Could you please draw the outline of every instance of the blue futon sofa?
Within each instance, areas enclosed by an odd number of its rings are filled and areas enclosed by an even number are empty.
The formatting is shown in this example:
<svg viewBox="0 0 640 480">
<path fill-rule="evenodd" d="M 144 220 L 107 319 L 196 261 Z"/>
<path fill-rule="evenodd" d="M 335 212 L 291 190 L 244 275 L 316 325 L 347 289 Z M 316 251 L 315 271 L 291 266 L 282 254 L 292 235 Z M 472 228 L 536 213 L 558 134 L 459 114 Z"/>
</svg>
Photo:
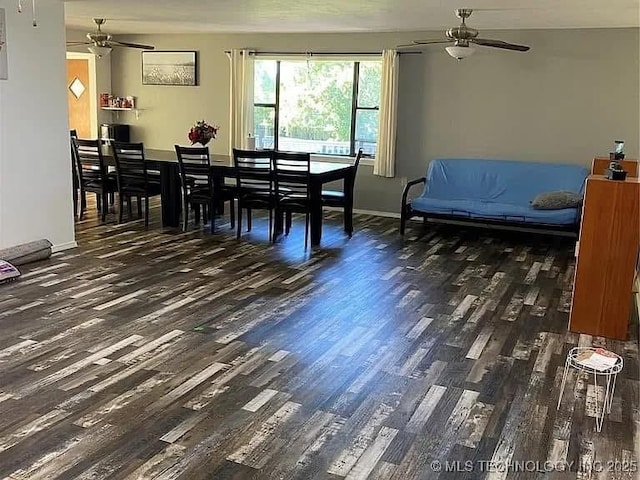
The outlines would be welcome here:
<svg viewBox="0 0 640 480">
<path fill-rule="evenodd" d="M 406 220 L 416 216 L 465 220 L 476 220 L 484 223 L 526 226 L 542 226 L 549 229 L 577 232 L 581 213 L 579 208 L 568 208 L 556 210 L 539 210 L 532 208 L 530 203 L 539 193 L 555 191 L 570 191 L 583 194 L 585 180 L 590 172 L 585 168 L 574 165 L 512 161 L 489 159 L 468 159 L 449 158 L 431 160 L 425 177 L 409 182 L 403 191 L 400 234 L 404 234 Z M 411 186 L 424 183 L 424 190 L 420 196 L 407 202 L 407 195 Z"/>
</svg>

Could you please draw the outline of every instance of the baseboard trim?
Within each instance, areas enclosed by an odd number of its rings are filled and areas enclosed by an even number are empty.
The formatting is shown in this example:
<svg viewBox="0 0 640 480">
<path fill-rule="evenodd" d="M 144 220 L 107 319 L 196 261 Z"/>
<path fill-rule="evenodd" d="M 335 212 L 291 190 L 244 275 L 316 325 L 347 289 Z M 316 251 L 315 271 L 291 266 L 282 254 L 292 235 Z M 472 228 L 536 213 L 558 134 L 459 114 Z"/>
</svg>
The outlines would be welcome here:
<svg viewBox="0 0 640 480">
<path fill-rule="evenodd" d="M 390 218 L 400 219 L 400 215 L 399 213 L 389 212 L 378 211 L 362 209 L 354 209 L 354 213 L 361 214 L 376 216 Z"/>
<path fill-rule="evenodd" d="M 73 242 L 68 242 L 60 244 L 54 245 L 51 248 L 52 253 L 55 253 L 79 247 L 76 241 L 71 241 Z"/>
<path fill-rule="evenodd" d="M 362 209 L 353 209 L 354 213 L 381 217 L 392 218 L 400 219 L 400 213 L 378 211 Z M 338 207 L 322 207 L 328 211 L 338 211 L 342 213 L 343 209 Z"/>
</svg>

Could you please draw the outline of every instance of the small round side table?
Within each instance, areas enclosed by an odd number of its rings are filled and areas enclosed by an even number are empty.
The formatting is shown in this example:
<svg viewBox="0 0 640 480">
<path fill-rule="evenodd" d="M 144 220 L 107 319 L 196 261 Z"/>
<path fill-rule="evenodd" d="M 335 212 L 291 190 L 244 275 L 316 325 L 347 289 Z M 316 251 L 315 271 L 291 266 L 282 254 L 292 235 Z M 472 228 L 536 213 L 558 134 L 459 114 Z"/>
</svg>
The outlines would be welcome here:
<svg viewBox="0 0 640 480">
<path fill-rule="evenodd" d="M 608 354 L 616 359 L 615 364 L 605 370 L 601 370 L 581 364 L 577 359 L 583 355 L 590 352 L 595 353 L 598 349 L 594 347 L 574 347 L 568 352 L 565 364 L 562 382 L 557 407 L 559 410 L 565 386 L 568 373 L 570 367 L 582 372 L 593 375 L 596 399 L 596 415 L 595 419 L 597 432 L 601 432 L 605 413 L 610 413 L 611 409 L 612 401 L 614 395 L 617 375 L 623 368 L 623 358 L 613 352 L 607 351 Z M 598 414 L 598 376 L 605 377 L 606 389 L 601 412 Z"/>
</svg>

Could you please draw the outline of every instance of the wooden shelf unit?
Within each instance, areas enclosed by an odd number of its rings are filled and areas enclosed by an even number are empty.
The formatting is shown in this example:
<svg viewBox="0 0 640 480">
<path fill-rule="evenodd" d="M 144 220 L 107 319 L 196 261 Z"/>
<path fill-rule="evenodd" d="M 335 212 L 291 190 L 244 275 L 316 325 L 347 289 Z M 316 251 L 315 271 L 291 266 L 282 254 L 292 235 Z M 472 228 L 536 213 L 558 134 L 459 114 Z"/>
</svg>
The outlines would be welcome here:
<svg viewBox="0 0 640 480">
<path fill-rule="evenodd" d="M 569 327 L 570 331 L 623 340 L 627 340 L 628 328 L 632 304 L 632 292 L 640 239 L 640 179 L 636 177 L 629 177 L 624 181 L 607 180 L 603 175 L 590 175 L 586 182 L 585 196 L 580 234 L 580 245 L 577 258 L 573 296 Z"/>
</svg>

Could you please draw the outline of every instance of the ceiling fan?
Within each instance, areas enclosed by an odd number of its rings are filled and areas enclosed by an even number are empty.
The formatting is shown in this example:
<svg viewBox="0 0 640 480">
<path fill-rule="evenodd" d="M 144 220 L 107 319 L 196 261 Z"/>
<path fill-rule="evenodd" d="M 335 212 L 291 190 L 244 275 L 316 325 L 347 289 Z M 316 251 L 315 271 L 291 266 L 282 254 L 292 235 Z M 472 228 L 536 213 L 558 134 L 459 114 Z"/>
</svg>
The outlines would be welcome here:
<svg viewBox="0 0 640 480">
<path fill-rule="evenodd" d="M 96 32 L 91 33 L 87 33 L 86 37 L 88 41 L 82 42 L 68 42 L 67 45 L 70 46 L 87 45 L 88 50 L 99 58 L 110 53 L 113 47 L 117 47 L 134 48 L 146 50 L 153 50 L 155 46 L 123 42 L 114 40 L 111 34 L 106 33 L 101 30 L 102 25 L 106 23 L 106 19 L 100 18 L 93 18 L 93 20 L 97 26 Z"/>
<path fill-rule="evenodd" d="M 475 29 L 467 26 L 465 20 L 470 17 L 473 11 L 472 9 L 455 9 L 456 16 L 461 19 L 461 24 L 457 27 L 450 28 L 445 32 L 447 39 L 421 40 L 414 41 L 410 44 L 400 45 L 396 48 L 413 48 L 424 45 L 452 43 L 454 44 L 445 48 L 449 55 L 459 60 L 466 58 L 472 55 L 475 51 L 471 44 L 516 51 L 526 52 L 531 48 L 527 46 L 514 44 L 498 40 L 478 38 L 479 32 Z"/>
</svg>

